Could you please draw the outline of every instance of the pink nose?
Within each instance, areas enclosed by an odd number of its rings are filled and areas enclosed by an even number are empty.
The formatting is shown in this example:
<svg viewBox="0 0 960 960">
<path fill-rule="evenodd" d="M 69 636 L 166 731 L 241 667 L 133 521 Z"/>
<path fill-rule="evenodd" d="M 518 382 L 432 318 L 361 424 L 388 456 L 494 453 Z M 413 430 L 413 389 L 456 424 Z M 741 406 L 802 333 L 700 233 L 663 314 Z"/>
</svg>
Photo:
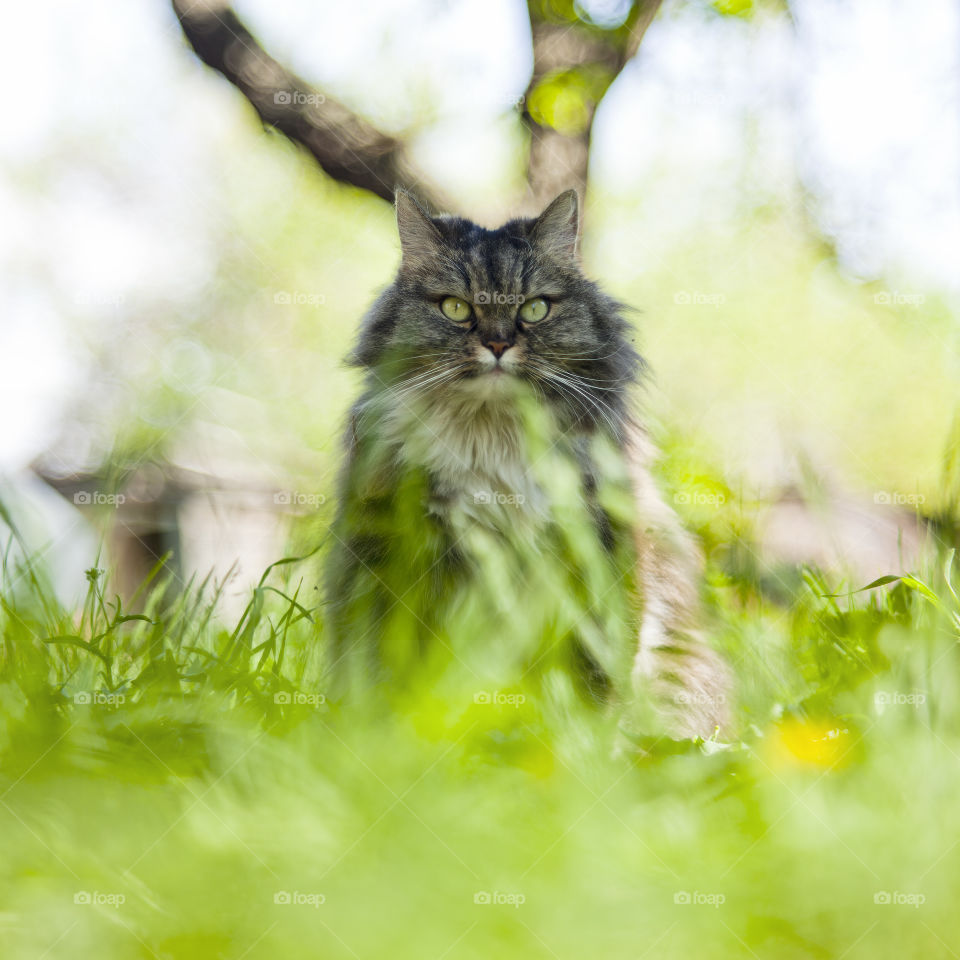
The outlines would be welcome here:
<svg viewBox="0 0 960 960">
<path fill-rule="evenodd" d="M 485 343 L 485 345 L 494 355 L 498 359 L 503 355 L 510 346 L 509 342 L 503 341 L 490 341 Z"/>
</svg>

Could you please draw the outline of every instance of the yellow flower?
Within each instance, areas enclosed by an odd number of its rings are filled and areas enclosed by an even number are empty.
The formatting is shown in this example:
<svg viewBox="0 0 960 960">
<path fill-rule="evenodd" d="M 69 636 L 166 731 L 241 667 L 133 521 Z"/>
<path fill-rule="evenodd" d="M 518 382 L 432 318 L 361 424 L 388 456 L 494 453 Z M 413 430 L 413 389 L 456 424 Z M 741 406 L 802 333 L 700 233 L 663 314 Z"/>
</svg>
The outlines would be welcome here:
<svg viewBox="0 0 960 960">
<path fill-rule="evenodd" d="M 803 720 L 790 716 L 775 727 L 768 741 L 770 758 L 776 767 L 807 765 L 828 769 L 844 766 L 850 759 L 854 741 L 849 730 L 835 721 L 825 720 Z"/>
</svg>

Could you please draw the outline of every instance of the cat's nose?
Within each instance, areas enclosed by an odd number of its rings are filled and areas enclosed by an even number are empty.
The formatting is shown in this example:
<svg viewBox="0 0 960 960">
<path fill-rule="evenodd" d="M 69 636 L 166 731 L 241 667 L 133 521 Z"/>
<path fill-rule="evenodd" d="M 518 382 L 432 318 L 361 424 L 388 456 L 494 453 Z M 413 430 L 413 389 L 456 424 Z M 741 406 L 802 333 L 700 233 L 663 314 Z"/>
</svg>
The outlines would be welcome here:
<svg viewBox="0 0 960 960">
<path fill-rule="evenodd" d="M 508 341 L 486 341 L 484 344 L 494 355 L 498 359 L 502 357 L 502 356 L 511 345 Z"/>
</svg>

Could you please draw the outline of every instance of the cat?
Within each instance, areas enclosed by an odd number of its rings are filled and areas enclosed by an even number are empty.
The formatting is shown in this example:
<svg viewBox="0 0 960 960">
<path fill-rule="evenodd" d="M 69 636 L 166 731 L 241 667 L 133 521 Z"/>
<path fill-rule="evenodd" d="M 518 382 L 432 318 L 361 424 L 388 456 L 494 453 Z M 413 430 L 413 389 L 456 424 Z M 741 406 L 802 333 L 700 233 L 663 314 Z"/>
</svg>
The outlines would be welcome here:
<svg viewBox="0 0 960 960">
<path fill-rule="evenodd" d="M 327 579 L 334 668 L 360 664 L 360 674 L 399 679 L 405 661 L 428 655 L 432 637 L 444 637 L 443 609 L 450 617 L 466 585 L 492 579 L 498 583 L 481 605 L 485 612 L 501 608 L 500 630 L 516 634 L 511 653 L 537 629 L 572 638 L 571 654 L 591 696 L 647 704 L 644 720 L 676 737 L 709 737 L 730 724 L 726 700 L 731 678 L 725 662 L 696 636 L 699 565 L 697 547 L 659 493 L 651 473 L 655 450 L 633 411 L 632 395 L 644 369 L 620 305 L 582 274 L 578 252 L 579 200 L 575 190 L 562 193 L 536 218 L 516 218 L 491 231 L 459 217 L 430 215 L 409 192 L 395 194 L 401 259 L 398 275 L 367 313 L 349 362 L 365 371 L 364 389 L 349 418 Z M 529 596 L 553 590 L 548 569 L 555 558 L 566 584 L 552 593 L 554 609 L 567 608 L 566 597 L 577 596 L 581 613 L 528 622 Z M 629 692 L 616 687 L 618 652 L 609 650 L 613 624 L 627 625 Z M 574 533 L 582 522 L 592 533 L 585 540 Z"/>
</svg>

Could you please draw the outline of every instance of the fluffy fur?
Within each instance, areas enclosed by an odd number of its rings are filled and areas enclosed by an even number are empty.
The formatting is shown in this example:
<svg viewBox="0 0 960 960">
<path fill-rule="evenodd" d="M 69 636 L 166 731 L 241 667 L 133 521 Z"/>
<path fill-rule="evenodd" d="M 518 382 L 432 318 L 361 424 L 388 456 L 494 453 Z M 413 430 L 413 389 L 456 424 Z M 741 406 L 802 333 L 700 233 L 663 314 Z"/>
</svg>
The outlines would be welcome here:
<svg viewBox="0 0 960 960">
<path fill-rule="evenodd" d="M 460 543 L 471 527 L 486 527 L 510 541 L 556 522 L 556 494 L 537 476 L 530 447 L 530 421 L 542 413 L 551 444 L 577 473 L 579 494 L 604 549 L 613 555 L 622 532 L 596 494 L 605 477 L 596 452 L 601 441 L 613 449 L 632 485 L 637 510 L 632 525 L 632 553 L 643 611 L 633 672 L 634 682 L 675 736 L 709 735 L 726 720 L 727 673 L 721 661 L 694 637 L 698 563 L 696 549 L 660 496 L 649 472 L 654 451 L 630 412 L 630 394 L 643 369 L 619 305 L 582 274 L 577 257 L 578 200 L 569 190 L 535 219 L 515 219 L 492 231 L 460 218 L 430 216 L 406 192 L 397 194 L 397 218 L 403 256 L 398 276 L 367 313 L 351 361 L 366 370 L 365 389 L 352 411 L 328 585 L 338 658 L 348 658 L 359 637 L 386 634 L 381 614 L 358 620 L 354 599 L 382 612 L 396 605 L 401 587 L 387 585 L 396 542 L 382 532 L 397 508 L 398 477 L 420 477 L 423 535 L 438 535 L 427 572 L 440 602 L 449 570 L 470 568 Z M 535 298 L 545 299 L 550 312 L 539 322 L 525 320 L 519 305 Z M 441 304 L 450 296 L 469 306 L 469 317 L 458 322 L 445 315 Z M 594 658 L 583 657 L 595 680 L 604 673 Z"/>
</svg>

